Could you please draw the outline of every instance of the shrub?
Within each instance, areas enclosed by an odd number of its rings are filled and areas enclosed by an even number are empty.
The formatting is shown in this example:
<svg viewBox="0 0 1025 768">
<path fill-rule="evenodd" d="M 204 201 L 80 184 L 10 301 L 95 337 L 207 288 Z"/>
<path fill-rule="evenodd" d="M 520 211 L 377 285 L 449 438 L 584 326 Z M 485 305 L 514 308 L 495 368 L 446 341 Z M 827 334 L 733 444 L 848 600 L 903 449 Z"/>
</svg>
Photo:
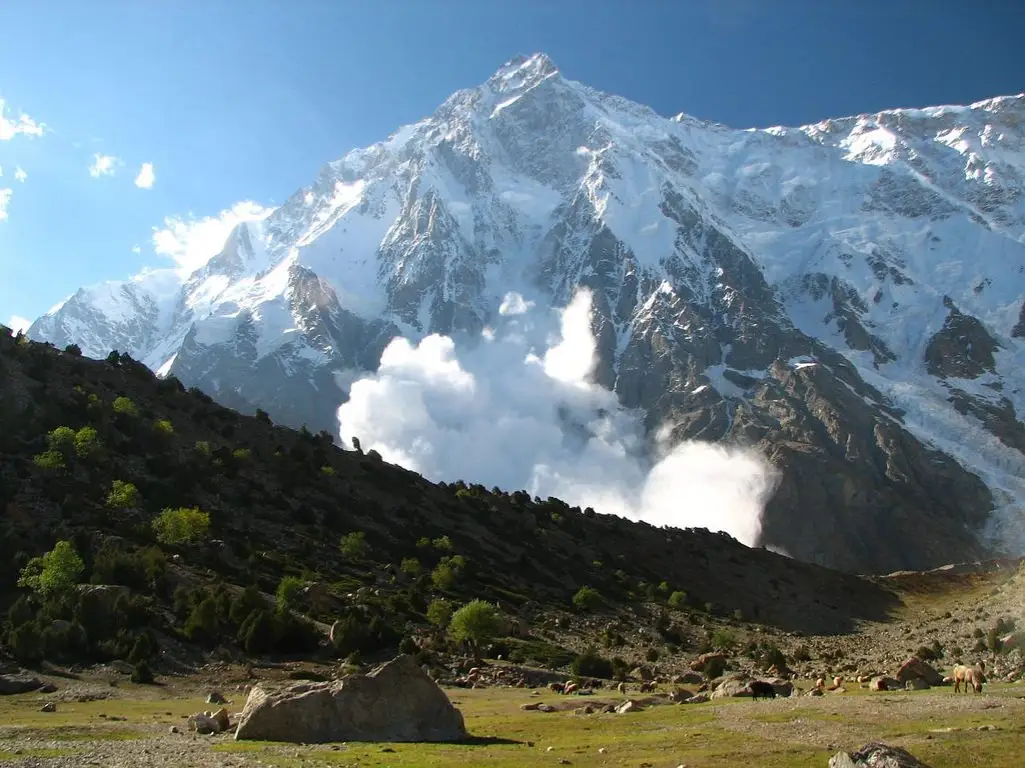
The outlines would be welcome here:
<svg viewBox="0 0 1025 768">
<path fill-rule="evenodd" d="M 719 629 L 714 632 L 711 638 L 711 643 L 713 647 L 721 650 L 728 651 L 733 650 L 736 642 L 734 634 L 730 631 L 725 629 Z"/>
<path fill-rule="evenodd" d="M 155 679 L 151 669 L 146 661 L 142 661 L 134 665 L 131 675 L 131 682 L 138 684 L 142 684 L 146 685 L 153 684 Z"/>
<path fill-rule="evenodd" d="M 794 660 L 798 662 L 805 662 L 811 660 L 811 653 L 807 646 L 802 644 L 795 648 L 792 655 Z"/>
<path fill-rule="evenodd" d="M 449 536 L 445 535 L 437 538 L 432 541 L 432 546 L 439 551 L 452 551 L 453 547 L 453 544 Z"/>
<path fill-rule="evenodd" d="M 329 465 L 325 465 L 320 468 L 320 472 L 324 475 L 328 477 L 332 477 L 336 475 L 335 469 Z"/>
<path fill-rule="evenodd" d="M 262 654 L 273 650 L 275 642 L 275 627 L 273 618 L 267 610 L 261 608 L 253 611 L 241 625 L 238 635 L 238 640 L 247 654 Z"/>
<path fill-rule="evenodd" d="M 255 418 L 260 421 L 266 424 L 271 424 L 272 422 L 269 414 L 265 411 L 259 408 L 257 408 L 255 412 Z"/>
<path fill-rule="evenodd" d="M 364 531 L 355 531 L 347 534 L 341 538 L 339 545 L 341 551 L 346 558 L 353 560 L 360 560 L 364 559 L 369 555 L 370 547 L 366 541 L 366 537 Z"/>
<path fill-rule="evenodd" d="M 277 589 L 276 594 L 277 603 L 279 611 L 289 610 L 294 607 L 303 588 L 303 581 L 295 576 L 284 576 L 280 582 Z"/>
<path fill-rule="evenodd" d="M 144 633 L 139 635 L 128 656 L 127 660 L 131 663 L 137 665 L 145 664 L 152 655 L 152 647 L 148 634 Z"/>
<path fill-rule="evenodd" d="M 652 647 L 647 649 L 645 656 L 646 661 L 653 663 L 658 661 L 660 655 L 657 649 Z"/>
<path fill-rule="evenodd" d="M 107 506 L 114 509 L 130 509 L 137 508 L 140 503 L 140 494 L 134 484 L 115 479 L 112 483 L 106 502 Z"/>
<path fill-rule="evenodd" d="M 418 653 L 420 649 L 415 640 L 411 637 L 408 636 L 403 638 L 399 645 L 399 652 L 402 654 L 414 655 Z"/>
<path fill-rule="evenodd" d="M 422 568 L 420 561 L 416 558 L 405 558 L 401 561 L 400 570 L 404 573 L 414 577 L 420 575 Z"/>
<path fill-rule="evenodd" d="M 612 662 L 600 656 L 595 649 L 592 647 L 587 649 L 573 660 L 571 667 L 573 674 L 582 677 L 593 677 L 605 679 L 611 679 L 614 675 L 614 668 Z"/>
<path fill-rule="evenodd" d="M 602 605 L 603 599 L 600 593 L 594 588 L 587 586 L 583 586 L 577 591 L 572 600 L 574 605 L 580 610 L 589 611 L 595 610 Z"/>
<path fill-rule="evenodd" d="M 29 561 L 19 575 L 18 586 L 26 587 L 44 596 L 60 593 L 68 590 L 76 584 L 84 571 L 84 564 L 70 541 L 62 540 L 57 542 L 51 551 Z"/>
<path fill-rule="evenodd" d="M 38 626 L 35 622 L 29 622 L 11 630 L 8 640 L 9 650 L 16 660 L 24 664 L 28 664 L 41 661 L 43 657 L 43 638 Z"/>
<path fill-rule="evenodd" d="M 159 420 L 154 423 L 154 430 L 159 434 L 167 436 L 173 435 L 175 432 L 172 422 L 166 419 L 164 420 Z"/>
<path fill-rule="evenodd" d="M 431 601 L 428 607 L 426 614 L 430 623 L 436 627 L 443 628 L 448 626 L 454 611 L 452 603 L 445 599 L 439 598 Z"/>
<path fill-rule="evenodd" d="M 113 411 L 117 414 L 132 417 L 138 416 L 138 411 L 137 407 L 132 400 L 124 396 L 118 396 L 113 403 Z"/>
<path fill-rule="evenodd" d="M 455 584 L 457 580 L 457 574 L 455 570 L 449 562 L 445 561 L 437 565 L 433 570 L 431 576 L 432 582 L 436 589 L 441 590 L 450 590 Z"/>
<path fill-rule="evenodd" d="M 98 437 L 97 431 L 91 427 L 87 426 L 82 428 L 75 434 L 74 443 L 75 454 L 78 459 L 89 459 L 99 454 L 102 449 L 102 444 Z"/>
<path fill-rule="evenodd" d="M 781 650 L 777 647 L 773 645 L 768 645 L 763 650 L 760 658 L 763 668 L 768 669 L 775 666 L 782 670 L 787 664 L 787 659 Z"/>
<path fill-rule="evenodd" d="M 233 458 L 237 461 L 242 462 L 248 461 L 251 457 L 251 453 L 250 449 L 246 448 L 236 448 L 232 453 Z"/>
<path fill-rule="evenodd" d="M 987 634 L 986 646 L 989 651 L 996 653 L 1000 651 L 1002 645 L 997 628 L 991 628 Z"/>
<path fill-rule="evenodd" d="M 454 639 L 461 642 L 467 642 L 473 652 L 475 660 L 480 660 L 480 647 L 488 642 L 500 631 L 501 619 L 496 606 L 483 600 L 477 599 L 463 606 L 453 614 L 449 624 L 449 630 Z"/>
<path fill-rule="evenodd" d="M 80 346 L 74 343 L 73 343 L 66 346 L 64 350 L 67 354 L 75 356 L 81 356 L 82 352 Z"/>
<path fill-rule="evenodd" d="M 680 610 L 686 607 L 687 601 L 687 596 L 686 592 L 680 591 L 675 591 L 668 597 L 668 604 L 673 608 Z"/>
<path fill-rule="evenodd" d="M 209 458 L 212 453 L 210 445 L 208 441 L 197 441 L 195 444 L 194 449 L 197 454 L 205 458 Z"/>
<path fill-rule="evenodd" d="M 193 608 L 186 622 L 183 630 L 186 637 L 194 641 L 207 644 L 212 644 L 216 641 L 219 631 L 218 609 L 216 600 L 212 597 L 206 597 Z"/>
<path fill-rule="evenodd" d="M 63 453 L 53 450 L 48 450 L 33 457 L 33 462 L 35 466 L 42 470 L 55 473 L 64 470 L 66 466 L 65 457 Z"/>
<path fill-rule="evenodd" d="M 158 540 L 162 543 L 173 546 L 195 543 L 205 538 L 209 532 L 210 518 L 208 514 L 196 508 L 165 508 L 152 524 Z"/>
</svg>

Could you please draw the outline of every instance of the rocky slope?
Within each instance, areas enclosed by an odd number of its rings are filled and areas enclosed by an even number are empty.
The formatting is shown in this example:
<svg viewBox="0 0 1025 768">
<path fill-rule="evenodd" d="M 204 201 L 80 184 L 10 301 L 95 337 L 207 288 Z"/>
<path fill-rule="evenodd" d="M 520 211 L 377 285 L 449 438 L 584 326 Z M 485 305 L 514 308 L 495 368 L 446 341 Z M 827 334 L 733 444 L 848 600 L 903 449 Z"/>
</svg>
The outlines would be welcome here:
<svg viewBox="0 0 1025 768">
<path fill-rule="evenodd" d="M 979 555 L 994 542 L 1014 551 L 1025 550 L 1021 506 L 1025 499 L 1025 428 L 1021 423 L 1025 325 L 1025 94 L 967 106 L 887 111 L 794 128 L 738 131 L 682 115 L 668 120 L 639 105 L 564 78 L 546 56 L 511 60 L 482 86 L 455 93 L 430 117 L 324 167 L 317 179 L 263 219 L 239 225 L 216 258 L 185 279 L 157 271 L 123 282 L 83 289 L 32 325 L 30 336 L 62 345 L 76 341 L 92 357 L 116 348 L 237 408 L 263 407 L 285 423 L 335 430 L 335 410 L 354 376 L 374 369 L 390 338 L 443 332 L 466 344 L 497 319 L 503 297 L 514 290 L 543 308 L 565 306 L 579 287 L 591 288 L 599 359 L 594 376 L 628 407 L 644 409 L 651 430 L 668 425 L 675 440 L 733 441 L 755 446 L 783 469 L 781 484 L 766 510 L 761 540 L 805 560 L 862 572 L 922 568 Z"/>
</svg>

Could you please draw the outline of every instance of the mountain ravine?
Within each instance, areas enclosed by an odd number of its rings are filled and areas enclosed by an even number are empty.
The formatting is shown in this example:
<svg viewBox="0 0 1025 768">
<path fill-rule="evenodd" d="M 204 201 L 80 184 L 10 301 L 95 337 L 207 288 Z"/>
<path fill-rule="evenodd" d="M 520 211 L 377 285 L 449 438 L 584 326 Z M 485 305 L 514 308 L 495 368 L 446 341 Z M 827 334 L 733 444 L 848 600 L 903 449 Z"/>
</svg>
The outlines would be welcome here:
<svg viewBox="0 0 1025 768">
<path fill-rule="evenodd" d="M 1025 428 L 1021 421 L 1025 359 L 1025 93 L 962 106 L 896 110 L 791 128 L 736 130 L 681 114 L 672 118 L 564 78 L 546 55 L 513 58 L 482 86 L 454 93 L 432 116 L 325 166 L 315 180 L 262 219 L 239 224 L 220 253 L 188 277 L 163 269 L 80 290 L 30 327 L 29 336 L 103 357 L 114 348 L 244 411 L 262 407 L 280 422 L 336 431 L 335 413 L 353 376 L 376 369 L 382 350 L 395 335 L 479 333 L 496 315 L 504 294 L 518 290 L 543 309 L 563 307 L 581 285 L 592 289 L 599 362 L 594 376 L 627 406 L 642 408 L 652 431 L 668 424 L 674 440 L 730 441 L 754 446 L 782 469 L 782 480 L 765 513 L 763 543 L 808 561 L 861 573 L 923 568 L 982 556 L 990 549 L 1025 551 Z"/>
</svg>

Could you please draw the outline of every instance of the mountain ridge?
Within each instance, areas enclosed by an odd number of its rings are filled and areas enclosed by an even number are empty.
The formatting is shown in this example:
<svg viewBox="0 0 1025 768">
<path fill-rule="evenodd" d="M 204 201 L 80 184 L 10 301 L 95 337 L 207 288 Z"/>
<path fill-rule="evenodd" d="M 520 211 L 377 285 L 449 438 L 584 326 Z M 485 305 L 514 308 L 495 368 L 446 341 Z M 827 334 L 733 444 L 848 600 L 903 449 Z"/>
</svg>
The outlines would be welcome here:
<svg viewBox="0 0 1025 768">
<path fill-rule="evenodd" d="M 753 445 L 784 469 L 784 480 L 766 511 L 763 538 L 799 558 L 848 569 L 891 570 L 934 566 L 991 548 L 1025 549 L 1021 371 L 1025 350 L 1015 331 L 1025 315 L 1025 150 L 1025 96 L 996 97 L 968 106 L 885 111 L 791 128 L 734 130 L 688 117 L 662 118 L 646 107 L 563 78 L 549 58 L 539 55 L 511 60 L 480 87 L 456 92 L 431 116 L 325 166 L 316 180 L 259 221 L 240 223 L 221 252 L 169 296 L 163 274 L 149 273 L 112 296 L 94 300 L 84 291 L 32 325 L 28 335 L 61 345 L 76 342 L 95 357 L 115 347 L 238 408 L 264 408 L 286 423 L 332 428 L 345 383 L 373 370 L 392 337 L 477 336 L 497 320 L 502 297 L 515 290 L 542 308 L 563 308 L 581 287 L 593 294 L 592 328 L 599 357 L 593 379 L 646 416 L 650 432 L 668 426 L 674 440 L 700 439 Z"/>
</svg>

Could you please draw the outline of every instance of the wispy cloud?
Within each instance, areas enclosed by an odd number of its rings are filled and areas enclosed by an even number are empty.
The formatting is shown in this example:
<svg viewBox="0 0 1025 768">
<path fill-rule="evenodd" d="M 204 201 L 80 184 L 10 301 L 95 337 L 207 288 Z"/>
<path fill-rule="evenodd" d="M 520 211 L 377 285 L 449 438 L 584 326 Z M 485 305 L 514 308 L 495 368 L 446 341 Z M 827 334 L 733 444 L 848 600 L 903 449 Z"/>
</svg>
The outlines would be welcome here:
<svg viewBox="0 0 1025 768">
<path fill-rule="evenodd" d="M 16 315 L 12 315 L 6 324 L 10 328 L 16 333 L 20 331 L 24 332 L 31 326 L 31 321 L 23 317 Z"/>
<path fill-rule="evenodd" d="M 93 162 L 89 167 L 89 174 L 94 178 L 109 175 L 114 175 L 119 161 L 117 157 L 95 153 Z"/>
<path fill-rule="evenodd" d="M 135 245 L 131 248 L 131 252 L 136 255 L 140 255 L 141 253 L 141 248 L 139 245 Z"/>
<path fill-rule="evenodd" d="M 18 134 L 33 137 L 42 136 L 45 130 L 44 124 L 38 123 L 26 114 L 22 113 L 15 119 L 9 118 L 6 113 L 6 108 L 4 100 L 0 98 L 0 141 L 7 141 L 12 139 Z"/>
<path fill-rule="evenodd" d="M 13 194 L 13 190 L 10 188 L 0 188 L 0 222 L 7 220 L 8 218 L 7 208 Z"/>
<path fill-rule="evenodd" d="M 155 180 L 155 173 L 153 163 L 143 163 L 135 180 L 135 185 L 140 188 L 147 189 L 151 189 Z"/>
<path fill-rule="evenodd" d="M 23 183 L 27 179 L 28 175 L 21 167 L 17 167 L 14 173 L 14 177 L 17 182 Z"/>
<path fill-rule="evenodd" d="M 173 260 L 184 273 L 189 273 L 202 266 L 223 249 L 226 240 L 232 229 L 241 222 L 265 218 L 272 210 L 252 201 L 242 201 L 217 215 L 197 219 L 190 216 L 187 220 L 177 216 L 165 217 L 163 229 L 154 228 L 152 240 L 155 252 Z"/>
</svg>

